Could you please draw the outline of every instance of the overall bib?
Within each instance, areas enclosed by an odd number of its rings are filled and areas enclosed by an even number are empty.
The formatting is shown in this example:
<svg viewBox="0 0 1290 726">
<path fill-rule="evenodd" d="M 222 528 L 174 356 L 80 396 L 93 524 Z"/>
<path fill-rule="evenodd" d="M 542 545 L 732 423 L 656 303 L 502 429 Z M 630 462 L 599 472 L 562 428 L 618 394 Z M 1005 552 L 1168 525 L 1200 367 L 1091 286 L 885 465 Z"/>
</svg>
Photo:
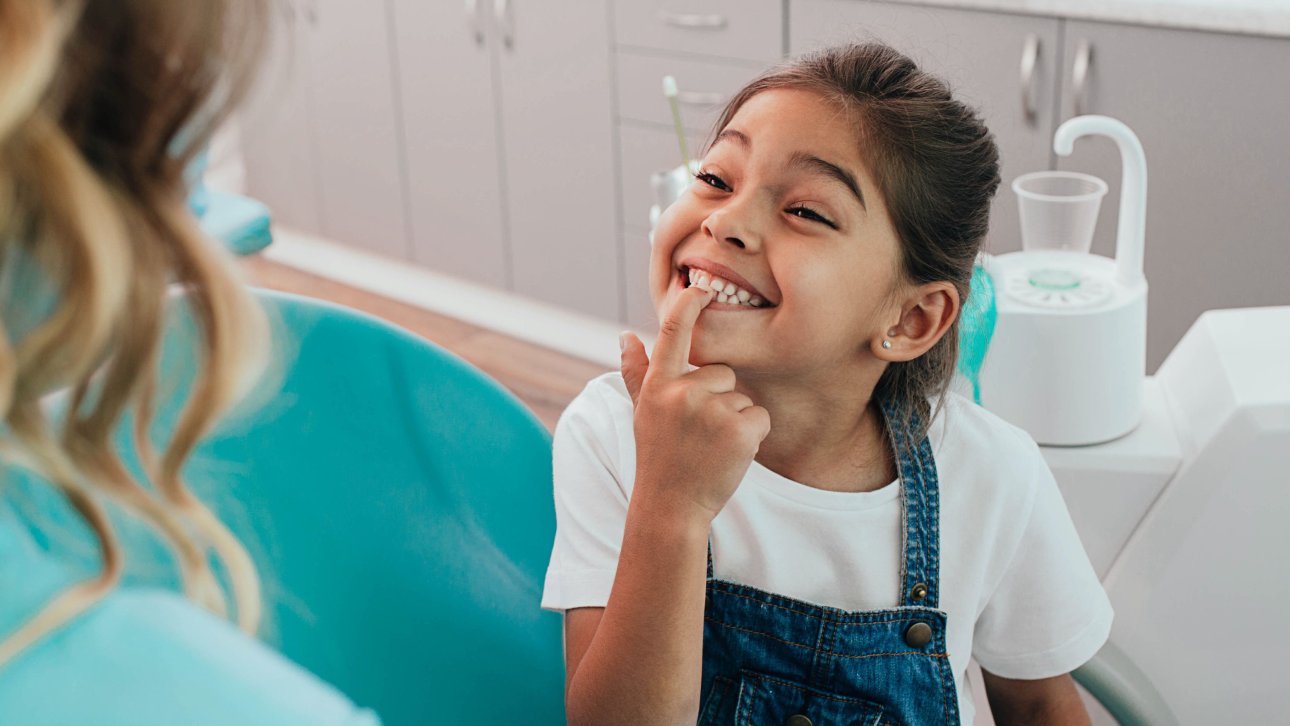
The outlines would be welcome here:
<svg viewBox="0 0 1290 726">
<path fill-rule="evenodd" d="M 893 609 L 851 612 L 807 603 L 740 584 L 714 579 L 709 546 L 699 724 L 754 726 L 792 726 L 960 724 L 957 695 L 946 646 L 947 614 L 937 609 L 939 589 L 939 517 L 937 473 L 928 437 L 917 440 L 898 426 L 893 405 L 880 401 L 897 460 L 902 496 L 904 554 L 900 603 Z"/>
</svg>

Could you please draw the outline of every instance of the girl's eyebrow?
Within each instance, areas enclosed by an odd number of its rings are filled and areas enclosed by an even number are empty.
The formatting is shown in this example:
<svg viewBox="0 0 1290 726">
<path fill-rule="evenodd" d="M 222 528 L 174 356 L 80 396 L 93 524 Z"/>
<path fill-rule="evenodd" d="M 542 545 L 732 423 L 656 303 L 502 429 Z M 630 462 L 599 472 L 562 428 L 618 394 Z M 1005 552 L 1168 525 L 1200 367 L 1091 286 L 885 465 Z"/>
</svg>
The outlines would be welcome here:
<svg viewBox="0 0 1290 726">
<path fill-rule="evenodd" d="M 752 142 L 750 138 L 744 133 L 735 129 L 727 128 L 721 131 L 713 142 L 712 147 L 716 146 L 723 141 L 728 140 L 732 140 L 746 150 L 751 150 Z"/>
<path fill-rule="evenodd" d="M 795 152 L 790 158 L 789 167 L 802 169 L 812 174 L 824 176 L 839 182 L 848 188 L 853 194 L 863 209 L 868 209 L 856 180 L 852 174 L 842 167 L 810 154 L 803 152 Z"/>
<path fill-rule="evenodd" d="M 853 194 L 863 209 L 868 210 L 863 195 L 853 174 L 842 167 L 810 154 L 801 151 L 792 153 L 788 167 L 802 169 L 812 174 L 823 176 L 841 183 Z M 748 134 L 732 128 L 722 129 L 709 148 L 714 148 L 723 141 L 730 140 L 747 151 L 751 151 L 752 141 Z"/>
</svg>

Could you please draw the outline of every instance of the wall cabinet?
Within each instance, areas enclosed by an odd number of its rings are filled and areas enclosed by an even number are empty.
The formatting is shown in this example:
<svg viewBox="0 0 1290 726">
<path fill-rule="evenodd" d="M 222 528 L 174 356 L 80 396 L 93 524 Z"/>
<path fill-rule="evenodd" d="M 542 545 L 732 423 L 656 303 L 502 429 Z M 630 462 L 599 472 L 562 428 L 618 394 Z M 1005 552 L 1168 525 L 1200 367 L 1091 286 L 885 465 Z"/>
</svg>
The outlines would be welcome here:
<svg viewBox="0 0 1290 726">
<path fill-rule="evenodd" d="M 270 66 L 245 117 L 244 138 L 248 192 L 268 204 L 279 220 L 295 227 L 389 256 L 407 258 L 408 244 L 404 195 L 399 157 L 399 136 L 388 20 L 383 8 L 339 0 L 300 0 L 285 4 L 273 41 Z"/>
<path fill-rule="evenodd" d="M 1290 114 L 1290 96 L 1281 77 L 1290 65 L 1290 40 L 1187 31 L 856 0 L 790 0 L 790 51 L 797 53 L 830 43 L 871 38 L 891 43 L 949 81 L 955 92 L 980 110 L 1000 146 L 1002 182 L 992 210 L 987 251 L 998 254 L 1022 248 L 1012 179 L 1025 172 L 1058 168 L 1085 171 L 1105 179 L 1111 188 L 1102 206 L 1092 252 L 1113 257 L 1121 170 L 1117 151 L 1109 139 L 1080 140 L 1073 155 L 1059 159 L 1051 150 L 1052 136 L 1060 122 L 1082 113 L 1106 114 L 1126 122 L 1141 139 L 1149 165 L 1145 271 L 1149 284 L 1147 371 L 1152 374 L 1199 314 L 1206 309 L 1285 304 L 1290 264 L 1290 207 L 1280 198 L 1290 186 L 1290 155 L 1275 120 Z"/>
<path fill-rule="evenodd" d="M 1071 157 L 1058 159 L 1050 148 L 1056 126 L 1078 113 L 1102 113 L 1126 121 L 1142 139 L 1150 169 L 1146 271 L 1150 286 L 1147 368 L 1152 373 L 1201 311 L 1212 308 L 1285 304 L 1290 265 L 1290 207 L 1281 199 L 1290 187 L 1290 156 L 1276 120 L 1290 117 L 1290 99 L 1281 77 L 1290 65 L 1290 39 L 1239 36 L 869 0 L 547 0 L 496 0 L 347 2 L 343 0 L 288 0 L 263 79 L 242 121 L 249 192 L 269 204 L 278 220 L 292 227 L 548 303 L 647 329 L 658 325 L 646 285 L 651 174 L 681 163 L 661 77 L 675 75 L 690 154 L 699 155 L 718 112 L 732 92 L 780 57 L 840 42 L 875 39 L 894 45 L 949 82 L 955 93 L 981 111 L 1001 147 L 1002 182 L 994 204 L 986 250 L 999 255 L 1022 247 L 1012 180 L 1026 171 L 1066 168 L 1093 173 L 1109 182 L 1092 250 L 1113 255 L 1120 171 L 1114 146 L 1101 138 L 1082 140 Z"/>
<path fill-rule="evenodd" d="M 265 79 L 280 78 L 249 111 L 245 132 L 249 192 L 269 203 L 282 223 L 443 272 L 605 318 L 622 318 L 616 216 L 608 6 L 573 1 L 489 0 L 426 3 L 413 0 L 355 3 L 344 0 L 299 0 L 288 5 L 284 32 Z M 285 141 L 293 150 L 288 164 L 275 149 Z M 299 186 L 313 186 L 312 195 L 300 193 Z"/>
</svg>

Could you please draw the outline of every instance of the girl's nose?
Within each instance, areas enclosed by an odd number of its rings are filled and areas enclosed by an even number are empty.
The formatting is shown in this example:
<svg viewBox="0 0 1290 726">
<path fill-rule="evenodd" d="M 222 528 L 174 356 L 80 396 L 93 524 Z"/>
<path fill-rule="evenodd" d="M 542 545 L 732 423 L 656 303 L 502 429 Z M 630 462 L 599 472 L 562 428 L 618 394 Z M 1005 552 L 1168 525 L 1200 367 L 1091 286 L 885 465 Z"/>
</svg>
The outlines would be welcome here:
<svg viewBox="0 0 1290 726">
<path fill-rule="evenodd" d="M 761 245 L 761 236 L 752 211 L 744 206 L 732 201 L 709 214 L 701 226 L 702 230 L 716 240 L 733 244 L 742 249 L 749 250 L 759 249 Z"/>
</svg>

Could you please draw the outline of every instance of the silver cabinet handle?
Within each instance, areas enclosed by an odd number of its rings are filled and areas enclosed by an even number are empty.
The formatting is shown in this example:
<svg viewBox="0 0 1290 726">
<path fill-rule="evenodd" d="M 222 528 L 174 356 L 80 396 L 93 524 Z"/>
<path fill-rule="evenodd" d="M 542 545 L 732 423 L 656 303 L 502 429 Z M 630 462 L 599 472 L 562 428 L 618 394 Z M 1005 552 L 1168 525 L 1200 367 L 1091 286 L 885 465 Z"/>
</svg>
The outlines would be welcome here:
<svg viewBox="0 0 1290 726">
<path fill-rule="evenodd" d="M 1027 35 L 1021 60 L 1020 72 L 1021 94 L 1023 113 L 1028 124 L 1034 125 L 1037 119 L 1038 111 L 1036 76 L 1035 72 L 1040 50 L 1040 39 L 1038 35 L 1033 33 Z"/>
<path fill-rule="evenodd" d="M 678 103 L 697 106 L 711 106 L 722 102 L 725 98 L 724 94 L 716 92 L 686 91 L 678 91 L 677 96 Z"/>
<path fill-rule="evenodd" d="M 706 29 L 715 30 L 724 28 L 728 24 L 725 16 L 718 14 L 708 14 L 680 13 L 664 11 L 659 14 L 663 23 L 676 27 L 692 29 Z"/>
<path fill-rule="evenodd" d="M 478 0 L 465 0 L 465 11 L 467 28 L 468 28 L 477 45 L 482 45 L 485 39 L 482 27 L 479 21 L 478 12 Z"/>
<path fill-rule="evenodd" d="M 504 45 L 508 49 L 513 48 L 513 34 L 511 6 L 509 0 L 494 0 L 493 5 L 495 20 L 501 32 Z"/>
<path fill-rule="evenodd" d="M 1087 39 L 1081 39 L 1078 43 L 1072 71 L 1072 83 L 1075 116 L 1084 115 L 1087 105 L 1087 84 L 1089 67 L 1092 60 L 1092 47 Z"/>
</svg>

